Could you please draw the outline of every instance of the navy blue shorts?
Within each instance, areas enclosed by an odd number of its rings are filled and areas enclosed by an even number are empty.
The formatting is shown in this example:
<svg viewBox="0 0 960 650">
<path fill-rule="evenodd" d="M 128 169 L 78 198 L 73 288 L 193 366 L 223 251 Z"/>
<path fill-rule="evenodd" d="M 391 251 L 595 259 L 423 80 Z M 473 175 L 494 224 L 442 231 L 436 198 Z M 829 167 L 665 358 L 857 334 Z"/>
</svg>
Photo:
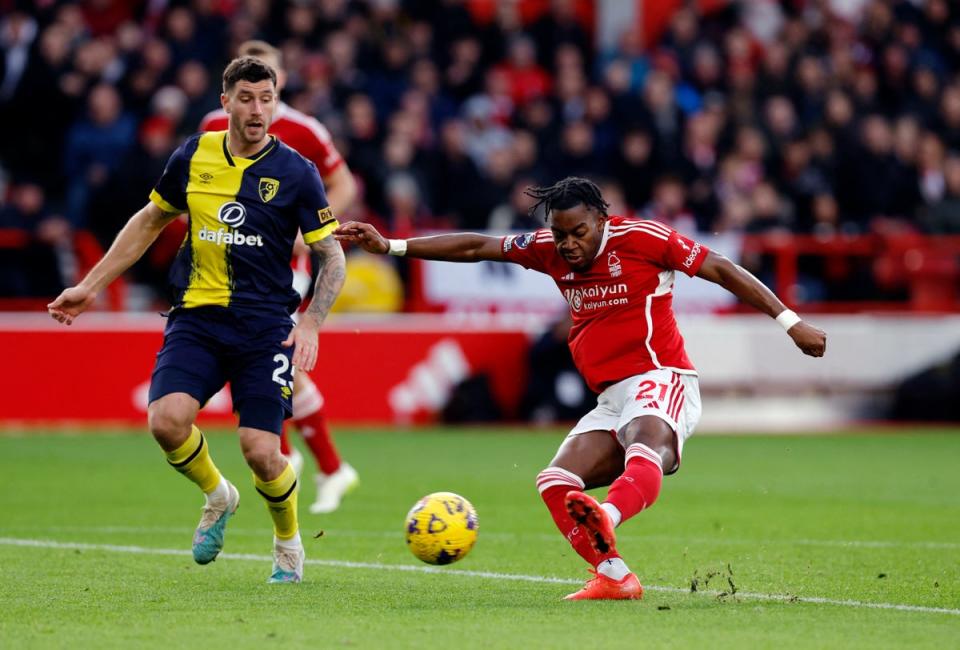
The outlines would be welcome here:
<svg viewBox="0 0 960 650">
<path fill-rule="evenodd" d="M 212 306 L 173 310 L 165 330 L 163 345 L 158 353 L 149 391 L 150 403 L 170 393 L 182 392 L 193 396 L 202 406 L 228 382 L 231 386 L 234 410 L 239 416 L 239 426 L 280 433 L 283 420 L 291 416 L 292 410 L 293 373 L 291 363 L 293 347 L 286 348 L 281 345 L 292 329 L 293 323 L 289 316 L 242 313 L 222 307 Z"/>
</svg>

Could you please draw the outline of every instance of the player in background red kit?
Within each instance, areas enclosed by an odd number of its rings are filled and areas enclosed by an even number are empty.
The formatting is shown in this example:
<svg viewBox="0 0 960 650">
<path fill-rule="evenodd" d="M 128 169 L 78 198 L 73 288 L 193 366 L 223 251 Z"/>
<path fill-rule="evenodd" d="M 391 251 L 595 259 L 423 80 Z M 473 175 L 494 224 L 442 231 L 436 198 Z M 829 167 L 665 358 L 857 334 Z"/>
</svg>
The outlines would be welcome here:
<svg viewBox="0 0 960 650">
<path fill-rule="evenodd" d="M 582 178 L 567 178 L 549 187 L 527 190 L 545 209 L 548 228 L 517 236 L 495 237 L 466 233 L 387 241 L 369 223 L 345 222 L 334 233 L 339 240 L 356 243 L 369 252 L 457 262 L 510 261 L 551 276 L 567 300 L 573 321 L 568 341 L 576 366 L 592 389 L 599 394 L 597 407 L 580 420 L 563 442 L 550 465 L 537 476 L 537 487 L 558 528 L 580 556 L 590 563 L 596 577 L 566 599 L 640 599 L 643 589 L 616 550 L 615 527 L 653 504 L 659 494 L 663 475 L 676 472 L 679 466 L 683 443 L 693 432 L 701 412 L 697 373 L 688 357 L 672 311 L 672 290 L 675 270 L 719 284 L 746 303 L 776 319 L 804 354 L 819 357 L 825 353 L 826 333 L 803 321 L 752 275 L 733 262 L 658 222 L 607 215 L 608 205 L 595 184 Z M 609 485 L 607 499 L 601 504 L 582 490 Z"/>
<path fill-rule="evenodd" d="M 358 477 L 354 468 L 340 459 L 323 412 L 324 399 L 316 385 L 305 372 L 294 375 L 293 420 L 315 458 L 319 470 L 316 475 L 317 497 L 309 511 L 314 514 L 331 512 L 337 509 L 343 495 L 357 483 Z M 329 203 L 334 215 L 342 215 L 357 195 L 356 183 L 345 161 L 335 147 L 328 131 L 321 123 L 280 101 L 269 132 L 316 165 L 326 190 Z M 238 49 L 238 56 L 253 56 L 273 67 L 277 73 L 277 92 L 281 91 L 286 80 L 280 51 L 264 41 L 244 42 Z M 299 236 L 292 265 L 294 272 L 294 288 L 304 297 L 310 284 L 310 251 Z M 200 126 L 201 131 L 226 130 L 229 117 L 221 108 L 204 116 Z M 288 443 L 285 427 L 281 439 L 281 452 L 288 457 L 299 475 L 303 462 L 302 455 Z"/>
</svg>

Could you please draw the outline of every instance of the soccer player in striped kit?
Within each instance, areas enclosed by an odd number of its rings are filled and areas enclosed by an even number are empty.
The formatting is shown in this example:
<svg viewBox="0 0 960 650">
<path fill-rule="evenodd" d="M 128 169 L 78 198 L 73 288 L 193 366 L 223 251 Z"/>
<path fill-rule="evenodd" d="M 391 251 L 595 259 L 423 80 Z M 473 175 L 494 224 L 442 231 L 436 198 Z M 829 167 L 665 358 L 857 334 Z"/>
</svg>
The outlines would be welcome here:
<svg viewBox="0 0 960 650">
<path fill-rule="evenodd" d="M 324 414 L 324 397 L 308 374 L 299 372 L 295 377 L 293 400 L 293 420 L 317 463 L 318 471 L 315 476 L 317 495 L 309 509 L 312 514 L 328 513 L 337 509 L 344 494 L 354 487 L 359 479 L 356 470 L 339 456 Z M 280 101 L 268 131 L 315 164 L 324 184 L 331 209 L 335 215 L 343 215 L 356 196 L 356 183 L 345 161 L 336 148 L 328 130 L 317 120 Z M 277 71 L 277 90 L 281 92 L 286 80 L 280 51 L 264 41 L 252 40 L 239 45 L 238 56 L 250 56 L 262 60 Z M 298 242 L 292 262 L 295 289 L 305 299 L 310 285 L 310 249 Z M 228 116 L 222 108 L 207 113 L 201 122 L 200 131 L 219 131 L 227 128 Z M 304 461 L 296 448 L 289 445 L 285 427 L 281 437 L 281 452 L 290 459 L 298 475 Z"/>
<path fill-rule="evenodd" d="M 596 575 L 582 589 L 565 597 L 570 600 L 636 599 L 642 597 L 643 587 L 616 550 L 615 528 L 656 502 L 664 475 L 678 471 L 684 442 L 693 432 L 702 412 L 696 371 L 688 356 L 671 307 L 675 271 L 718 283 L 746 303 L 776 319 L 803 353 L 817 357 L 825 354 L 826 333 L 801 320 L 754 276 L 716 252 L 658 222 L 607 215 L 608 206 L 595 183 L 573 176 L 551 186 L 527 190 L 545 209 L 547 228 L 506 238 L 466 233 L 387 241 L 370 224 L 347 222 L 334 231 L 338 239 L 358 244 L 369 252 L 457 262 L 498 261 L 516 263 L 551 276 L 566 299 L 574 322 L 568 340 L 575 363 L 592 390 L 599 394 L 597 407 L 582 418 L 569 433 L 551 462 L 537 477 L 537 488 L 558 528 Z M 602 504 L 583 490 L 610 485 Z"/>
</svg>

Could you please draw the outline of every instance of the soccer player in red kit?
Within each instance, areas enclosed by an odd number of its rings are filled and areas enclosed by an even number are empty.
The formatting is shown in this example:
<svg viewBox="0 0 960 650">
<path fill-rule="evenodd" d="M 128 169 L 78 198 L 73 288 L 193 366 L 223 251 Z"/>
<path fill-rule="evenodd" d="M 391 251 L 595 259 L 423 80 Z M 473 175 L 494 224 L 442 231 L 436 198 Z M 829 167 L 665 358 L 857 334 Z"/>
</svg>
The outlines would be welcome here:
<svg viewBox="0 0 960 650">
<path fill-rule="evenodd" d="M 356 243 L 369 252 L 457 262 L 499 261 L 516 263 L 551 276 L 568 302 L 573 322 L 568 342 L 576 365 L 593 391 L 599 393 L 597 408 L 584 416 L 567 436 L 552 461 L 537 477 L 538 490 L 558 528 L 597 576 L 565 599 L 640 599 L 644 590 L 617 551 L 615 528 L 654 503 L 659 494 L 663 475 L 677 472 L 684 441 L 692 434 L 701 412 L 697 373 L 686 353 L 672 310 L 672 290 L 676 271 L 718 283 L 746 303 L 776 319 L 803 353 L 817 357 L 825 354 L 826 334 L 802 320 L 751 274 L 729 260 L 659 222 L 608 215 L 608 206 L 594 182 L 571 176 L 549 187 L 527 190 L 545 210 L 548 227 L 532 233 L 503 237 L 463 233 L 387 241 L 369 223 L 345 222 L 334 233 L 339 240 Z M 584 493 L 585 489 L 610 485 L 603 504 Z"/>
<path fill-rule="evenodd" d="M 315 458 L 319 470 L 316 476 L 317 496 L 309 511 L 314 514 L 336 511 L 344 494 L 358 482 L 358 474 L 350 464 L 341 460 L 330 433 L 323 410 L 324 399 L 316 385 L 305 372 L 295 375 L 293 402 L 293 420 Z M 316 165 L 326 190 L 329 203 L 334 215 L 342 215 L 357 195 L 356 183 L 346 163 L 334 145 L 329 133 L 322 123 L 279 101 L 269 132 Z M 264 41 L 253 40 L 243 43 L 238 49 L 238 56 L 251 56 L 267 63 L 277 71 L 277 91 L 281 91 L 286 80 L 280 51 Z M 298 241 L 292 263 L 294 274 L 294 288 L 305 298 L 310 286 L 310 248 Z M 228 116 L 221 108 L 207 114 L 200 123 L 200 131 L 218 131 L 227 129 Z M 281 438 L 281 452 L 289 458 L 299 474 L 302 459 L 296 449 L 289 445 L 285 428 Z"/>
</svg>

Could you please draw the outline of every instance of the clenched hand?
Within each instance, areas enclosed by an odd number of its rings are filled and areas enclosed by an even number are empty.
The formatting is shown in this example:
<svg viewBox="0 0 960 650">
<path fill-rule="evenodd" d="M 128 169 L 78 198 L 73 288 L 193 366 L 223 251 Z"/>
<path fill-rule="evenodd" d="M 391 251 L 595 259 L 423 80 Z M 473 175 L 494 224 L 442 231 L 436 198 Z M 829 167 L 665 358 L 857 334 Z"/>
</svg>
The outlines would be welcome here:
<svg viewBox="0 0 960 650">
<path fill-rule="evenodd" d="M 821 357 L 824 355 L 826 346 L 826 333 L 804 321 L 800 321 L 793 326 L 788 330 L 788 335 L 793 339 L 795 343 L 805 354 L 815 357 Z"/>
</svg>

